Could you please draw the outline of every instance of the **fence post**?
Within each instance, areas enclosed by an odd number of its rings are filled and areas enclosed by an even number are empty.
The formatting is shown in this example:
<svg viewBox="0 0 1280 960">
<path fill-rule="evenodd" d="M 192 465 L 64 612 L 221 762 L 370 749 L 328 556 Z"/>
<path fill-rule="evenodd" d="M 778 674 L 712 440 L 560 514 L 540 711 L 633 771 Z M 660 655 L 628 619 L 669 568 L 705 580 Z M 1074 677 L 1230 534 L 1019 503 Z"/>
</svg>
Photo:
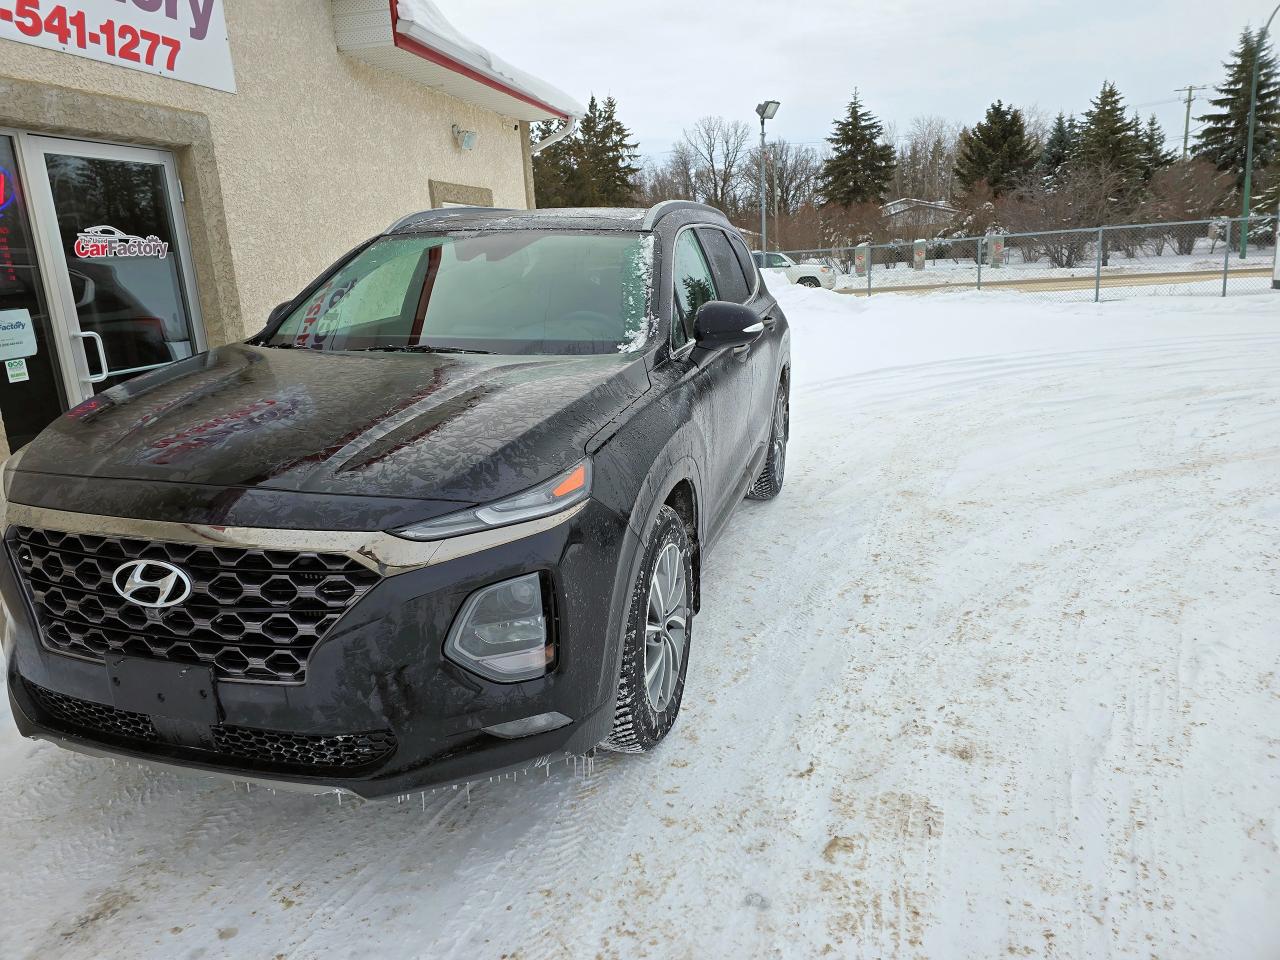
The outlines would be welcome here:
<svg viewBox="0 0 1280 960">
<path fill-rule="evenodd" d="M 1225 299 L 1228 294 L 1228 287 L 1232 231 L 1232 221 L 1227 219 L 1226 226 L 1224 267 L 1223 284 L 1223 291 L 1222 295 Z"/>
<path fill-rule="evenodd" d="M 977 275 L 977 290 L 982 291 L 982 270 L 984 255 L 985 238 L 976 238 L 976 245 Z"/>
<path fill-rule="evenodd" d="M 1276 243 L 1273 247 L 1273 289 L 1280 290 L 1280 212 L 1278 210 L 1276 224 Z"/>
<path fill-rule="evenodd" d="M 1102 268 L 1104 256 L 1105 234 L 1105 227 L 1100 227 L 1098 233 L 1095 284 L 1095 303 L 1100 302 L 1100 297 Z"/>
</svg>

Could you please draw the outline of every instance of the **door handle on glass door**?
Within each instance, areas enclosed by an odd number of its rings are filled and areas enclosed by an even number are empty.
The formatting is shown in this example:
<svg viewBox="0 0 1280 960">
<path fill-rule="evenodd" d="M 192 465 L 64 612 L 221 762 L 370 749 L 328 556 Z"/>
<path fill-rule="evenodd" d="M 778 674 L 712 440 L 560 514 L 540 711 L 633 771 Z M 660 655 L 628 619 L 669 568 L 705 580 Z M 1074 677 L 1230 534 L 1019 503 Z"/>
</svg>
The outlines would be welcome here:
<svg viewBox="0 0 1280 960">
<path fill-rule="evenodd" d="M 87 380 L 91 385 L 105 381 L 110 376 L 107 358 L 102 338 L 98 333 L 90 331 L 73 333 L 72 337 L 84 340 L 94 340 L 101 365 L 101 373 L 97 375 L 90 374 Z"/>
</svg>

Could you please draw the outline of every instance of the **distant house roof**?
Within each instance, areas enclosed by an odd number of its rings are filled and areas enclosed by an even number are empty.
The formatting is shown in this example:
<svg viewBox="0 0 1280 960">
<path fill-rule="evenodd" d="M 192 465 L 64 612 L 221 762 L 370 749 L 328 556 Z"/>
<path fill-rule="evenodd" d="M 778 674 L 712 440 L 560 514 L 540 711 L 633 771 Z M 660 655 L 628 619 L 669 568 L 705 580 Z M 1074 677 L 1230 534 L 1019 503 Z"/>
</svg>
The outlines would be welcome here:
<svg viewBox="0 0 1280 960">
<path fill-rule="evenodd" d="M 586 110 L 577 100 L 543 80 L 504 61 L 454 28 L 431 0 L 331 0 L 338 49 L 358 59 L 513 119 L 530 121 L 580 118 Z"/>
<path fill-rule="evenodd" d="M 925 210 L 949 216 L 958 212 L 957 208 L 944 201 L 929 201 L 911 198 L 901 198 L 887 203 L 881 208 L 884 215 L 892 218 L 911 212 L 919 210 Z"/>
</svg>

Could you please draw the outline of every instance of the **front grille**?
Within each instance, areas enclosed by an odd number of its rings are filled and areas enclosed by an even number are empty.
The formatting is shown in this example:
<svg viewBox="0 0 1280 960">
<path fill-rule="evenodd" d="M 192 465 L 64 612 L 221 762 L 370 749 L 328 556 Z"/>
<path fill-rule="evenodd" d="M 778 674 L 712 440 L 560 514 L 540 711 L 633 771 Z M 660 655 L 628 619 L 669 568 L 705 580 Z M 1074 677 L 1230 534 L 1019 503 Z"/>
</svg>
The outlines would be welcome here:
<svg viewBox="0 0 1280 960">
<path fill-rule="evenodd" d="M 397 740 L 390 730 L 330 735 L 307 735 L 237 726 L 213 726 L 212 731 L 212 750 L 167 745 L 175 752 L 203 762 L 222 762 L 241 767 L 300 772 L 350 771 L 371 767 L 389 757 L 395 751 Z M 32 698 L 53 724 L 71 733 L 86 734 L 92 738 L 113 741 L 157 743 L 160 739 L 150 717 L 83 700 L 48 690 L 28 681 L 25 686 Z"/>
<path fill-rule="evenodd" d="M 309 654 L 343 614 L 378 582 L 379 575 L 344 555 L 217 547 L 65 533 L 21 527 L 10 532 L 10 546 L 38 616 L 42 643 L 51 651 L 101 663 L 108 651 L 185 663 L 210 665 L 220 679 L 283 683 L 303 683 Z M 121 563 L 139 559 L 166 561 L 186 571 L 193 584 L 191 595 L 179 607 L 152 611 L 125 600 L 116 592 L 111 579 Z"/>
</svg>

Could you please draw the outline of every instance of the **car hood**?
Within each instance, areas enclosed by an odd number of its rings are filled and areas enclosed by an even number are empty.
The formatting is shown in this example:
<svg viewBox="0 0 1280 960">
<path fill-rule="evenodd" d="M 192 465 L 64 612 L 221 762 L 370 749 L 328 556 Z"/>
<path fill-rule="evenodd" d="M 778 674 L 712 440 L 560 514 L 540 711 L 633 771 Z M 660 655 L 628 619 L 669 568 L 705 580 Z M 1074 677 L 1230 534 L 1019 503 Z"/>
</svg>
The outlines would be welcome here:
<svg viewBox="0 0 1280 960">
<path fill-rule="evenodd" d="M 534 485 L 579 460 L 593 438 L 650 388 L 644 357 L 632 354 L 571 357 L 498 357 L 448 354 L 336 353 L 231 345 L 178 363 L 102 393 L 61 417 L 23 452 L 17 472 L 348 496 L 411 498 L 472 504 L 495 500 Z"/>
</svg>

